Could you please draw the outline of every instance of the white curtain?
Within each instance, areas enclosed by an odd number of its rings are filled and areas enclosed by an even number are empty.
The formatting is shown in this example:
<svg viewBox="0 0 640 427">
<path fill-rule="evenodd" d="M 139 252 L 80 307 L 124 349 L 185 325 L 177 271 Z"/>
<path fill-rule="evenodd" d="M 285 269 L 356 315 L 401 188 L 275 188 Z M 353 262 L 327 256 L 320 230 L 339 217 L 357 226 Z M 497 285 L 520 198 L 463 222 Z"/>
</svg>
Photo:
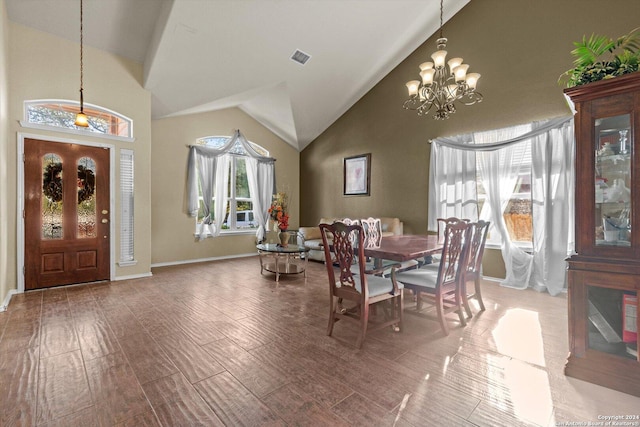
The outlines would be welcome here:
<svg viewBox="0 0 640 427">
<path fill-rule="evenodd" d="M 213 238 L 220 235 L 227 210 L 229 191 L 229 171 L 232 158 L 230 154 L 225 154 L 218 157 L 218 162 L 215 174 L 215 197 L 214 210 L 215 226 L 211 234 Z"/>
<path fill-rule="evenodd" d="M 527 253 L 513 243 L 508 232 L 504 218 L 503 213 L 512 196 L 522 163 L 522 157 L 515 154 L 524 153 L 524 150 L 515 150 L 513 145 L 498 150 L 479 153 L 480 175 L 485 188 L 486 198 L 485 202 L 490 208 L 490 220 L 494 230 L 499 233 L 502 241 L 501 250 L 505 264 L 506 278 L 500 283 L 505 286 L 523 289 L 528 286 L 533 260 L 533 256 Z"/>
<path fill-rule="evenodd" d="M 534 268 L 531 280 L 532 287 L 540 291 L 546 290 L 552 295 L 557 295 L 566 288 L 566 270 L 565 260 L 573 251 L 575 240 L 575 212 L 574 208 L 575 174 L 573 160 L 575 156 L 574 129 L 572 122 L 567 122 L 563 126 L 548 131 L 536 137 L 532 145 L 532 186 L 534 245 Z"/>
<path fill-rule="evenodd" d="M 251 158 L 246 159 L 247 170 L 247 174 L 249 189 L 252 196 L 254 218 L 259 226 L 256 232 L 256 238 L 258 242 L 264 240 L 266 233 L 267 222 L 269 219 L 268 210 L 272 200 L 275 184 L 274 168 L 272 167 L 272 163 L 260 162 L 257 159 Z"/>
<path fill-rule="evenodd" d="M 204 213 L 205 217 L 197 235 L 201 239 L 208 236 L 218 236 L 221 232 L 227 207 L 229 180 L 229 170 L 233 153 L 238 154 L 238 144 L 242 153 L 247 156 L 247 168 L 248 182 L 252 179 L 256 180 L 257 192 L 250 186 L 251 197 L 254 205 L 254 217 L 261 223 L 256 235 L 260 238 L 259 233 L 264 232 L 269 204 L 275 188 L 275 159 L 262 156 L 253 149 L 250 144 L 237 129 L 234 134 L 222 148 L 218 149 L 201 145 L 191 145 L 188 158 L 187 193 L 187 213 L 191 216 L 196 217 L 199 209 L 198 181 L 199 179 L 204 201 Z M 215 196 L 213 218 L 211 218 L 210 199 Z M 249 172 L 251 161 L 257 162 L 257 167 L 252 168 L 255 172 Z"/>
<path fill-rule="evenodd" d="M 487 197 L 486 202 L 491 208 L 491 217 L 482 219 L 489 219 L 502 238 L 502 253 L 506 267 L 506 277 L 502 285 L 523 289 L 531 286 L 539 290 L 547 289 L 554 296 L 564 288 L 565 260 L 567 253 L 573 249 L 573 180 L 574 156 L 573 119 L 569 117 L 533 123 L 528 131 L 519 126 L 492 131 L 435 139 L 432 145 L 431 164 L 446 169 L 439 176 L 450 174 L 462 182 L 467 181 L 470 171 L 458 171 L 458 164 L 447 168 L 451 163 L 448 157 L 439 158 L 444 147 L 467 151 L 479 152 L 478 162 Z M 525 150 L 514 148 L 514 144 L 531 143 L 533 156 L 532 179 L 545 175 L 547 179 L 540 178 L 540 185 L 532 184 L 534 244 L 533 254 L 526 253 L 511 242 L 502 213 L 512 193 L 521 163 L 520 154 Z M 443 203 L 437 189 L 439 183 L 437 174 L 430 184 L 431 198 L 435 197 L 436 203 L 429 203 L 429 230 L 436 230 L 431 225 L 436 218 L 446 216 L 449 211 L 440 210 L 449 203 L 462 204 L 463 198 L 454 196 L 453 202 Z M 558 223 L 549 229 L 549 222 Z M 464 212 L 462 205 L 458 211 Z"/>
<path fill-rule="evenodd" d="M 210 211 L 211 207 L 211 201 L 214 195 L 216 168 L 218 161 L 218 157 L 212 157 L 198 156 L 198 170 L 202 172 L 199 175 L 200 186 L 203 198 L 203 219 L 197 234 L 199 239 L 203 239 L 209 234 L 213 234 L 214 230 L 213 223 L 214 214 Z"/>
<path fill-rule="evenodd" d="M 430 231 L 438 231 L 437 218 L 446 218 L 453 217 L 470 219 L 475 221 L 478 217 L 477 206 L 476 163 L 476 153 L 472 151 L 462 150 L 438 144 L 432 144 L 432 150 L 430 159 L 429 182 L 430 189 L 428 227 Z M 470 135 L 460 135 L 454 139 L 461 144 L 469 140 Z M 437 212 L 437 216 L 430 213 Z"/>
</svg>

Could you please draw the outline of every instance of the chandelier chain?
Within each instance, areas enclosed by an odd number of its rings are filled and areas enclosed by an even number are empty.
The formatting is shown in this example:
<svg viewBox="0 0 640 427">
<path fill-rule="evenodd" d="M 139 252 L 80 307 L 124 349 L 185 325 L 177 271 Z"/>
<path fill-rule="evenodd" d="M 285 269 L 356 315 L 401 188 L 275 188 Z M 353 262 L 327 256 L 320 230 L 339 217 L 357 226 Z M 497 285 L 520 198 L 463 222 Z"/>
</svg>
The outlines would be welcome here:
<svg viewBox="0 0 640 427">
<path fill-rule="evenodd" d="M 439 38 L 443 39 L 443 1 L 441 0 L 440 5 L 440 23 L 439 34 Z"/>
</svg>

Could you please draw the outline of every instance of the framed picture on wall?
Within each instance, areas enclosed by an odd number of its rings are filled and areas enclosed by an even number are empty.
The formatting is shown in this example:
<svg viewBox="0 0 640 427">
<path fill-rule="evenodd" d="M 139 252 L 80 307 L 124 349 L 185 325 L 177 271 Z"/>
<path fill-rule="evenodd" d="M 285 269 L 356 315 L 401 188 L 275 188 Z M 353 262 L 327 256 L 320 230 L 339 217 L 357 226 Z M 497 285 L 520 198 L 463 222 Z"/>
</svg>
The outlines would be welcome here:
<svg viewBox="0 0 640 427">
<path fill-rule="evenodd" d="M 370 196 L 371 157 L 371 153 L 344 158 L 344 195 L 359 195 Z"/>
</svg>

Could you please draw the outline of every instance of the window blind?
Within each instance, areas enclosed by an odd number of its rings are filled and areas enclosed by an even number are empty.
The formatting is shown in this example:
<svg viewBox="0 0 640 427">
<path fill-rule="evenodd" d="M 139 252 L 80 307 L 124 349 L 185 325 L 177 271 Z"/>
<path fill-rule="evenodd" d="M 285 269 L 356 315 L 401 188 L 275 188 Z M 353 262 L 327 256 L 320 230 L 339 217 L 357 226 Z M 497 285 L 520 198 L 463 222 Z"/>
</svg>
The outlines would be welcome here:
<svg viewBox="0 0 640 427">
<path fill-rule="evenodd" d="M 133 150 L 126 149 L 122 149 L 120 153 L 120 191 L 121 197 L 120 204 L 121 208 L 120 217 L 120 255 L 119 266 L 133 265 L 137 262 L 134 259 L 134 154 Z"/>
</svg>

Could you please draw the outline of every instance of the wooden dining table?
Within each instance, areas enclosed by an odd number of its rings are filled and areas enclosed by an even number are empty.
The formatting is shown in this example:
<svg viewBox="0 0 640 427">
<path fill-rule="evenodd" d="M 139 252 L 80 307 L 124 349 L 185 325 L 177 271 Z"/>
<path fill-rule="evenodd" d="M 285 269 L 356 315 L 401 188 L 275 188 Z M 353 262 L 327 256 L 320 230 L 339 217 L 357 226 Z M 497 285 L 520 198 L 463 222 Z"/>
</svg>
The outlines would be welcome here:
<svg viewBox="0 0 640 427">
<path fill-rule="evenodd" d="M 383 260 L 390 260 L 400 262 L 417 259 L 424 258 L 441 252 L 443 245 L 439 243 L 437 235 L 395 235 L 381 238 L 380 246 L 376 247 L 364 248 L 364 255 L 374 259 L 376 268 L 380 267 Z"/>
</svg>

